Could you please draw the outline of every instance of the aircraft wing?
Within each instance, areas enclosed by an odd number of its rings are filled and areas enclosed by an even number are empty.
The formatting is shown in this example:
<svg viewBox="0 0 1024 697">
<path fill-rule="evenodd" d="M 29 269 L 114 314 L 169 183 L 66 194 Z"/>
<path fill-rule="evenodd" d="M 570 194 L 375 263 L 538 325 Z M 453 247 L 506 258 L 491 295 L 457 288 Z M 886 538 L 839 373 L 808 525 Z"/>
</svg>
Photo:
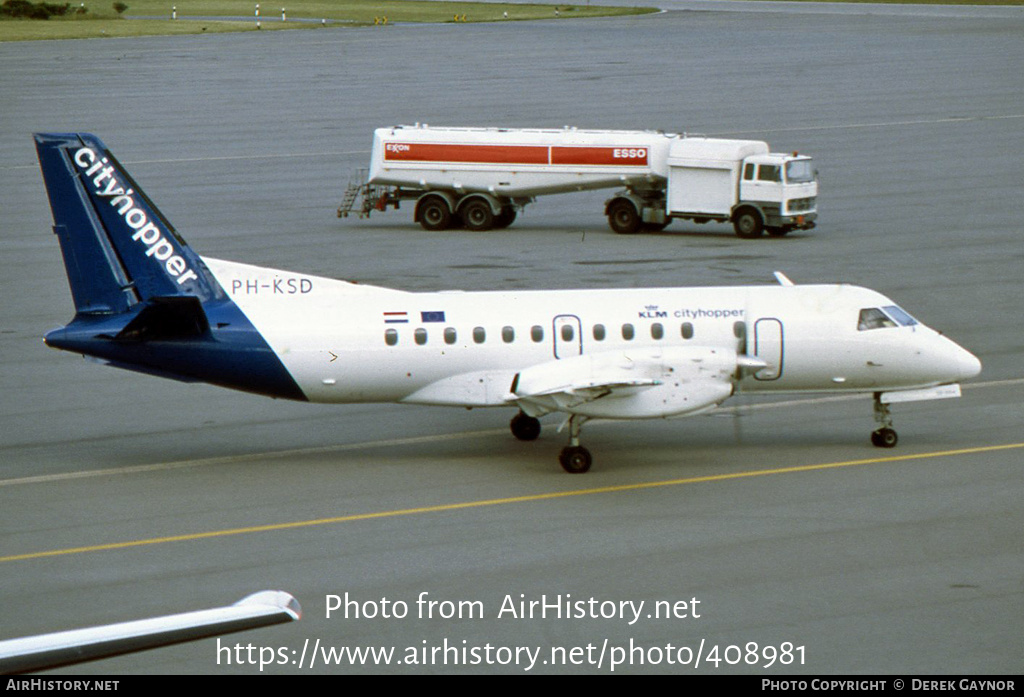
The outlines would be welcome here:
<svg viewBox="0 0 1024 697">
<path fill-rule="evenodd" d="M 301 616 L 301 608 L 294 597 L 284 591 L 263 591 L 248 596 L 230 606 L 108 625 L 0 641 L 0 674 L 26 673 L 89 661 L 254 628 L 298 620 Z"/>
<path fill-rule="evenodd" d="M 551 361 L 525 369 L 516 374 L 506 401 L 518 404 L 525 413 L 536 416 L 555 411 L 605 418 L 653 418 L 689 414 L 713 408 L 730 396 L 740 370 L 751 367 L 749 357 L 738 357 L 734 350 L 706 347 L 683 348 L 645 348 L 632 351 L 602 352 Z"/>
</svg>

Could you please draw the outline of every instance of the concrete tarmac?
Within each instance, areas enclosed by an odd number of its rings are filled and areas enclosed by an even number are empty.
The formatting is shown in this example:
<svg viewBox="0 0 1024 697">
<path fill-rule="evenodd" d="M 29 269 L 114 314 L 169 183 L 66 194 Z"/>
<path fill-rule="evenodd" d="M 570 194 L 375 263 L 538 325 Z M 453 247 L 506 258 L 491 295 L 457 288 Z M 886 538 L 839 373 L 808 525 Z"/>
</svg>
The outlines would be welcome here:
<svg viewBox="0 0 1024 697">
<path fill-rule="evenodd" d="M 884 673 L 894 675 L 1019 673 L 1021 636 L 1021 420 L 1024 415 L 1020 202 L 1024 168 L 1024 63 L 1018 48 L 1024 20 L 1011 12 L 841 14 L 803 4 L 799 11 L 683 11 L 607 20 L 352 29 L 0 45 L 0 230 L 0 366 L 0 639 L 227 604 L 259 589 L 279 588 L 295 594 L 306 611 L 301 622 L 79 666 L 78 673 L 260 673 L 291 673 L 320 672 L 611 672 L 663 672 L 778 674 Z M 844 281 L 875 288 L 981 357 L 985 371 L 959 400 L 899 405 L 894 414 L 902 443 L 892 452 L 870 447 L 870 399 L 817 397 L 778 402 L 728 402 L 720 415 L 673 421 L 588 424 L 583 434 L 596 462 L 588 476 L 565 476 L 555 458 L 564 441 L 552 416 L 539 442 L 519 444 L 506 431 L 511 411 L 294 404 L 126 373 L 45 349 L 39 337 L 71 316 L 72 306 L 30 135 L 39 130 L 89 130 L 101 136 L 196 250 L 205 255 L 413 290 L 768 284 L 777 268 L 798 283 Z M 540 199 L 508 231 L 425 233 L 405 208 L 361 220 L 333 216 L 351 171 L 366 166 L 373 127 L 415 121 L 435 124 L 662 129 L 768 140 L 774 149 L 811 153 L 821 169 L 820 227 L 780 239 L 739 241 L 727 226 L 674 224 L 658 235 L 615 236 L 602 216 L 603 192 Z M 394 649 L 390 658 L 324 653 L 340 647 Z"/>
</svg>

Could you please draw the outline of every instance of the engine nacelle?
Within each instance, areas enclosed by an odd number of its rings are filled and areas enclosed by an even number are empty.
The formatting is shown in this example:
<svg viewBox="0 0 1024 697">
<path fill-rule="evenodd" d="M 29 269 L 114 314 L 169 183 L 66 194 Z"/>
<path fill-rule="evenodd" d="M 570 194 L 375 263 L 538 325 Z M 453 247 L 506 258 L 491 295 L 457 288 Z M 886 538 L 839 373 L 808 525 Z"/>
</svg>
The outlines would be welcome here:
<svg viewBox="0 0 1024 697">
<path fill-rule="evenodd" d="M 738 366 L 737 353 L 730 349 L 699 347 L 679 348 L 647 348 L 630 351 L 602 352 L 548 362 L 523 370 L 516 376 L 510 398 L 518 402 L 525 412 L 534 415 L 558 411 L 598 418 L 633 419 L 659 418 L 697 413 L 713 408 L 732 395 Z"/>
</svg>

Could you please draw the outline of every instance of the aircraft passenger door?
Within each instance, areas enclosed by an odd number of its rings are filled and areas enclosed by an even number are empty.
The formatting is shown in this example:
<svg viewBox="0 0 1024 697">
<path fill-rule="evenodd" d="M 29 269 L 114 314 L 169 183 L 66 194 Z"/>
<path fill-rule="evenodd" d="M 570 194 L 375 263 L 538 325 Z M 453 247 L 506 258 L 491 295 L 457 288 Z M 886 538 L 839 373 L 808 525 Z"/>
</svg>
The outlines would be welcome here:
<svg viewBox="0 0 1024 697">
<path fill-rule="evenodd" d="M 553 331 L 554 353 L 556 359 L 571 358 L 582 354 L 582 331 L 580 319 L 574 315 L 559 315 L 554 317 L 553 324 Z"/>
<path fill-rule="evenodd" d="M 783 373 L 785 353 L 784 348 L 784 332 L 782 322 L 775 318 L 761 318 L 754 323 L 753 355 L 767 362 L 770 366 L 754 373 L 754 378 L 763 381 L 769 381 L 779 379 Z"/>
</svg>

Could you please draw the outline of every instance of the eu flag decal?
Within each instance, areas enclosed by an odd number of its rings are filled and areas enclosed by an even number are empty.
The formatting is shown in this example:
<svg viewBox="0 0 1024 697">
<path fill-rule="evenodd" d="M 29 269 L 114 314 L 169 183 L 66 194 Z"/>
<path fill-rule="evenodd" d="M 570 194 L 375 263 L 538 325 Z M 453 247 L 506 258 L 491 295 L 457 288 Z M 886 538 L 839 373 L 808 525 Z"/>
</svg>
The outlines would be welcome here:
<svg viewBox="0 0 1024 697">
<path fill-rule="evenodd" d="M 425 311 L 421 313 L 421 323 L 441 322 L 441 323 L 445 322 L 445 311 Z"/>
</svg>

